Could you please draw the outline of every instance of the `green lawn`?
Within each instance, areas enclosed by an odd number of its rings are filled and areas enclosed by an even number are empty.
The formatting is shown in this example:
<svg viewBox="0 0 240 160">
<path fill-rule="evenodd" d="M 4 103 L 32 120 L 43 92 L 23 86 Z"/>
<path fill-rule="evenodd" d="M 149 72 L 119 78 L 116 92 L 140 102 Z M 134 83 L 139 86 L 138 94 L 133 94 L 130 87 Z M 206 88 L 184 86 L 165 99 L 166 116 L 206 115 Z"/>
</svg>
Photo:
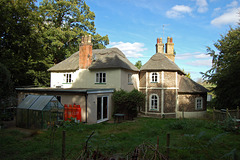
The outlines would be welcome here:
<svg viewBox="0 0 240 160">
<path fill-rule="evenodd" d="M 84 149 L 85 143 L 89 136 L 94 132 L 93 136 L 88 140 L 88 147 L 89 155 L 93 155 L 95 150 L 102 155 L 110 157 L 126 157 L 128 153 L 133 152 L 135 148 L 142 144 L 151 144 L 154 148 L 157 143 L 157 136 L 159 136 L 159 152 L 166 155 L 166 139 L 168 132 L 170 135 L 170 159 L 234 159 L 238 159 L 240 150 L 240 135 L 236 133 L 226 132 L 217 124 L 207 120 L 187 119 L 183 120 L 173 119 L 138 118 L 133 121 L 127 121 L 119 124 L 105 123 L 89 125 L 83 124 L 65 124 L 65 127 L 61 127 L 55 130 L 51 129 L 46 131 L 36 132 L 30 135 L 16 130 L 4 129 L 0 130 L 0 159 L 38 159 L 42 158 L 49 159 L 61 159 L 62 145 L 62 131 L 66 130 L 66 153 L 67 159 L 74 159 L 84 153 Z"/>
</svg>

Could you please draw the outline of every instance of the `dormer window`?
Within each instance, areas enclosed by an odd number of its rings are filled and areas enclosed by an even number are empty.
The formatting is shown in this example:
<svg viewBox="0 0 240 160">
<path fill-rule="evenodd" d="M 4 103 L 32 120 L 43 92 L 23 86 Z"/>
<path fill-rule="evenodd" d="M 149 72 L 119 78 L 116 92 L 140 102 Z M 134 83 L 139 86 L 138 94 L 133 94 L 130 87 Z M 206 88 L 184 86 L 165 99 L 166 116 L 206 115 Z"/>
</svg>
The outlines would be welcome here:
<svg viewBox="0 0 240 160">
<path fill-rule="evenodd" d="M 159 74 L 156 72 L 152 72 L 151 75 L 151 82 L 153 83 L 157 83 L 159 80 Z"/>
<path fill-rule="evenodd" d="M 105 85 L 106 81 L 106 73 L 102 72 L 98 72 L 97 74 L 96 72 L 96 83 L 104 83 Z"/>
</svg>

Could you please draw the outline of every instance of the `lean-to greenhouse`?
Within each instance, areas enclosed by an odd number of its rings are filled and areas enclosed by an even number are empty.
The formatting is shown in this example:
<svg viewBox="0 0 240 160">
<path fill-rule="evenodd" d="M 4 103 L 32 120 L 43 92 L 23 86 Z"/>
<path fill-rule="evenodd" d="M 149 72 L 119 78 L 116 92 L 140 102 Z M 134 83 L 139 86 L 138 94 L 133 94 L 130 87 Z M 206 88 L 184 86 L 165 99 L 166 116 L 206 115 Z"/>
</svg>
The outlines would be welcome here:
<svg viewBox="0 0 240 160">
<path fill-rule="evenodd" d="M 62 104 L 58 101 L 56 97 L 47 95 L 28 95 L 19 105 L 17 108 L 17 116 L 16 123 L 17 127 L 25 128 L 38 129 L 44 129 L 52 125 L 59 124 L 63 119 L 64 108 Z"/>
</svg>

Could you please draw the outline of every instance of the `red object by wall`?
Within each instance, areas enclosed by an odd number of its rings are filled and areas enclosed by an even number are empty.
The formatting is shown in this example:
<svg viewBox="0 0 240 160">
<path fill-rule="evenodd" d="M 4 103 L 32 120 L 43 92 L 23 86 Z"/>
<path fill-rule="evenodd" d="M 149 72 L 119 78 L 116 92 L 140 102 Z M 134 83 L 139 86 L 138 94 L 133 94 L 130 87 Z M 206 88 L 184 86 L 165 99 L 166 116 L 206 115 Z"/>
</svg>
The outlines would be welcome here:
<svg viewBox="0 0 240 160">
<path fill-rule="evenodd" d="M 68 107 L 65 103 L 64 108 L 64 120 L 66 121 L 68 118 Z"/>
<path fill-rule="evenodd" d="M 64 119 L 65 121 L 69 120 L 70 122 L 71 118 L 77 119 L 76 120 L 79 122 L 81 122 L 81 110 L 80 105 L 77 105 L 73 104 L 75 105 L 68 104 L 70 105 L 65 104 L 64 107 Z"/>
</svg>

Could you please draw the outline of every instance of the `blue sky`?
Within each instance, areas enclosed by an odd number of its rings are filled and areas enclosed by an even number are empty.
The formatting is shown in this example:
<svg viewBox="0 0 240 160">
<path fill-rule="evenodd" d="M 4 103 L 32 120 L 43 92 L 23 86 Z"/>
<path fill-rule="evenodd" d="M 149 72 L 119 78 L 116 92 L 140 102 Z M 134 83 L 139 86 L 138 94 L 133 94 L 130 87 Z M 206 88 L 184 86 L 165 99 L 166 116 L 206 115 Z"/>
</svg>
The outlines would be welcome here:
<svg viewBox="0 0 240 160">
<path fill-rule="evenodd" d="M 101 36 L 108 35 L 111 44 L 106 47 L 117 47 L 124 52 L 130 61 L 134 64 L 139 60 L 141 60 L 143 64 L 147 62 L 151 56 L 156 53 L 155 45 L 158 37 L 163 37 L 163 42 L 166 43 L 166 39 L 168 36 L 173 38 L 174 47 L 176 52 L 176 58 L 175 63 L 186 72 L 190 72 L 192 79 L 197 80 L 202 77 L 199 72 L 204 72 L 211 68 L 211 57 L 206 55 L 206 46 L 209 46 L 214 49 L 213 44 L 220 38 L 220 34 L 226 34 L 230 27 L 236 27 L 240 19 L 238 13 L 240 10 L 240 0 L 87 0 L 86 3 L 95 14 L 96 15 L 95 24 L 97 31 Z"/>
</svg>

